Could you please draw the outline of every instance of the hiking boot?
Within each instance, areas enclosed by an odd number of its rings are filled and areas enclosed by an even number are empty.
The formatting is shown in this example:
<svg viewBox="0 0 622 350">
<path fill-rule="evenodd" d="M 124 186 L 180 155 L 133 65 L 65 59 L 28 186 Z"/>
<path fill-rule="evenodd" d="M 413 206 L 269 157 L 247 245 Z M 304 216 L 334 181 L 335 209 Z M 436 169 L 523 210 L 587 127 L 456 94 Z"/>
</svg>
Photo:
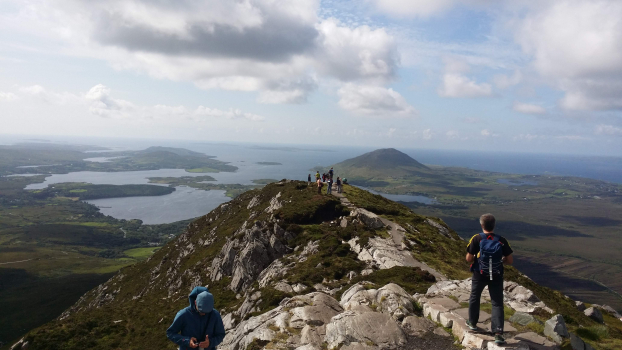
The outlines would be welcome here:
<svg viewBox="0 0 622 350">
<path fill-rule="evenodd" d="M 476 324 L 475 326 L 469 319 L 468 321 L 467 319 L 466 324 L 469 328 L 469 329 L 474 331 L 477 330 Z"/>
<path fill-rule="evenodd" d="M 495 340 L 494 340 L 496 344 L 501 345 L 501 344 L 505 344 L 506 342 L 504 338 L 501 334 L 496 334 L 495 336 Z"/>
</svg>

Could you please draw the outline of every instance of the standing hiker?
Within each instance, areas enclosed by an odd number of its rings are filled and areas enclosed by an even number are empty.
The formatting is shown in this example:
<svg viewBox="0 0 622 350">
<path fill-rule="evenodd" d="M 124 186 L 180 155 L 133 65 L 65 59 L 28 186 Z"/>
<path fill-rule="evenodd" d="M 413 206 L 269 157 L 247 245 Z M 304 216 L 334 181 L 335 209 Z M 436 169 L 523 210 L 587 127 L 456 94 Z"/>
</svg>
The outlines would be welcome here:
<svg viewBox="0 0 622 350">
<path fill-rule="evenodd" d="M 221 316 L 218 311 L 213 308 L 214 304 L 214 300 L 213 296 L 206 287 L 195 287 L 189 295 L 189 306 L 179 311 L 176 315 L 173 322 L 166 332 L 167 338 L 179 346 L 179 350 L 198 349 L 214 350 L 221 343 L 225 336 L 225 331 Z"/>
<path fill-rule="evenodd" d="M 311 174 L 308 174 L 308 182 L 310 186 L 311 180 Z"/>
<path fill-rule="evenodd" d="M 337 187 L 337 193 L 342 193 L 342 182 L 340 177 L 337 177 L 336 183 Z"/>
<path fill-rule="evenodd" d="M 315 175 L 316 181 L 320 179 L 320 175 L 318 170 Z"/>
<path fill-rule="evenodd" d="M 332 188 L 333 182 L 332 178 L 330 178 L 328 179 L 327 194 L 332 194 Z"/>
<path fill-rule="evenodd" d="M 480 300 L 483 289 L 488 285 L 492 306 L 491 330 L 495 335 L 495 343 L 504 345 L 505 341 L 503 337 L 504 325 L 503 276 L 503 264 L 513 264 L 513 251 L 505 238 L 494 233 L 495 223 L 495 217 L 491 214 L 485 214 L 480 217 L 480 224 L 483 232 L 472 237 L 467 246 L 466 261 L 471 263 L 471 271 L 473 272 L 471 293 L 469 301 L 469 319 L 466 325 L 472 330 L 476 330 L 480 311 Z"/>
<path fill-rule="evenodd" d="M 329 176 L 331 180 L 333 179 L 334 171 L 332 166 L 331 169 L 329 171 Z"/>
<path fill-rule="evenodd" d="M 318 179 L 317 182 L 318 194 L 321 194 L 321 190 L 323 186 L 323 182 Z"/>
</svg>

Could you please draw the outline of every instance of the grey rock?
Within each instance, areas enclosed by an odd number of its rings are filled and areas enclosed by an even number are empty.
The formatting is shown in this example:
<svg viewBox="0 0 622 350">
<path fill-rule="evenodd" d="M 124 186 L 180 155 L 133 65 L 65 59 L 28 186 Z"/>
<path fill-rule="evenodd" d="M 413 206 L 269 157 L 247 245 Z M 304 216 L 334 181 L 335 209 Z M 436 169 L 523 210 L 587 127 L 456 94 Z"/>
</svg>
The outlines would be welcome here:
<svg viewBox="0 0 622 350">
<path fill-rule="evenodd" d="M 256 196 L 252 198 L 247 207 L 247 209 L 250 209 L 256 206 L 260 203 L 259 197 L 257 196 Z"/>
<path fill-rule="evenodd" d="M 584 303 L 580 301 L 575 301 L 577 309 L 582 312 L 585 311 L 586 307 Z"/>
<path fill-rule="evenodd" d="M 570 333 L 570 338 L 571 346 L 573 350 L 585 350 L 585 342 L 580 338 L 574 334 L 572 333 Z"/>
<path fill-rule="evenodd" d="M 449 337 L 450 335 L 446 330 L 441 327 L 438 327 L 434 329 L 433 333 L 440 336 Z"/>
<path fill-rule="evenodd" d="M 272 213 L 282 208 L 282 203 L 278 200 L 281 196 L 281 192 L 279 192 L 276 196 L 271 199 L 270 202 L 269 206 L 265 209 L 265 212 L 270 213 Z"/>
<path fill-rule="evenodd" d="M 591 318 L 597 322 L 602 323 L 604 322 L 602 312 L 601 314 L 600 310 L 594 307 L 589 307 L 591 308 L 587 308 L 584 312 L 585 315 Z"/>
<path fill-rule="evenodd" d="M 347 227 L 348 223 L 347 219 L 346 218 L 342 218 L 340 222 L 340 227 L 345 228 Z"/>
<path fill-rule="evenodd" d="M 331 322 L 326 327 L 326 333 L 325 340 L 328 344 L 328 348 L 333 348 L 343 345 L 348 345 L 352 343 L 365 343 L 370 342 L 376 345 L 382 349 L 395 349 L 406 343 L 406 336 L 394 319 L 387 314 L 375 312 L 369 312 L 360 314 L 352 311 L 346 311 L 332 318 Z"/>
<path fill-rule="evenodd" d="M 281 281 L 282 282 L 278 282 L 274 285 L 274 289 L 281 291 L 285 293 L 293 293 L 294 291 L 292 287 L 292 286 L 285 282 Z"/>
<path fill-rule="evenodd" d="M 250 227 L 246 227 L 246 221 L 238 230 L 234 236 L 244 235 L 240 238 L 235 238 L 227 241 L 216 258 L 212 260 L 210 279 L 216 282 L 226 276 L 231 276 L 230 289 L 236 292 L 246 289 L 259 277 L 263 270 L 285 254 L 291 251 L 283 242 L 294 236 L 276 225 L 271 229 L 265 222 L 257 221 Z"/>
<path fill-rule="evenodd" d="M 523 341 L 535 344 L 539 346 L 534 348 L 539 350 L 542 349 L 559 349 L 554 342 L 549 341 L 549 340 L 542 336 L 541 336 L 534 332 L 529 332 L 525 333 L 522 333 L 515 336 L 514 339 L 519 341 Z"/>
<path fill-rule="evenodd" d="M 602 310 L 610 313 L 615 315 L 616 313 L 617 315 L 617 311 L 610 306 L 605 304 L 600 307 L 601 311 Z"/>
<path fill-rule="evenodd" d="M 447 228 L 439 223 L 431 219 L 426 219 L 426 222 L 430 225 L 434 227 L 438 230 L 438 233 L 444 236 L 453 240 L 454 240 L 454 237 L 452 236 Z"/>
<path fill-rule="evenodd" d="M 405 331 L 410 334 L 417 335 L 421 335 L 424 333 L 431 331 L 435 328 L 435 324 L 427 318 L 415 316 L 409 316 L 404 318 L 402 322 L 402 326 Z"/>
<path fill-rule="evenodd" d="M 517 312 L 509 318 L 509 321 L 523 326 L 527 326 L 528 324 L 535 323 L 541 323 L 540 321 L 533 316 L 529 314 L 520 312 Z"/>
<path fill-rule="evenodd" d="M 356 307 L 362 305 L 370 306 L 375 305 L 376 311 L 390 314 L 395 320 L 401 320 L 405 317 L 413 314 L 413 310 L 412 298 L 405 290 L 396 284 L 391 283 L 377 290 L 365 288 L 366 282 L 360 282 L 351 287 L 342 295 L 341 304 L 345 310 L 352 310 Z"/>
<path fill-rule="evenodd" d="M 379 216 L 365 209 L 357 208 L 351 211 L 350 215 L 355 217 L 359 220 L 365 225 L 369 228 L 374 229 L 379 229 L 385 226 Z"/>
<path fill-rule="evenodd" d="M 563 338 L 569 338 L 569 334 L 564 320 L 562 314 L 557 314 L 550 319 L 545 322 L 544 333 L 547 336 L 557 343 L 560 344 L 563 340 Z"/>
</svg>

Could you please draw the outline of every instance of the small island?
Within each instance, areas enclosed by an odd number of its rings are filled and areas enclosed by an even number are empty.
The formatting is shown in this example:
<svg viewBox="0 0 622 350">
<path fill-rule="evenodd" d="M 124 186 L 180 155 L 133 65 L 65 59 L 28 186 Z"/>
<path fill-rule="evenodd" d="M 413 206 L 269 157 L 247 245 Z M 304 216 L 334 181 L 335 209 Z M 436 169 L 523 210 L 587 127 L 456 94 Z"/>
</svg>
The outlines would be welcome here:
<svg viewBox="0 0 622 350">
<path fill-rule="evenodd" d="M 282 165 L 282 163 L 276 162 L 258 162 L 255 164 L 264 165 Z"/>
</svg>

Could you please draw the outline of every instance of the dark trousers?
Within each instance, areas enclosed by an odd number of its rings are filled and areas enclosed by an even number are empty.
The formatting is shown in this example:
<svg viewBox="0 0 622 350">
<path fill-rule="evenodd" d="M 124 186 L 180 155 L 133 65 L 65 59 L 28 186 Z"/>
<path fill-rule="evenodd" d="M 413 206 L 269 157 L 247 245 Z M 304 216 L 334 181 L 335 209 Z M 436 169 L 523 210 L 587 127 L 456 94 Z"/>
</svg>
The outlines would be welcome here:
<svg viewBox="0 0 622 350">
<path fill-rule="evenodd" d="M 480 304 L 481 295 L 485 287 L 488 286 L 492 305 L 491 329 L 494 334 L 503 333 L 504 323 L 503 290 L 503 275 L 494 275 L 491 282 L 489 275 L 482 274 L 478 271 L 474 271 L 472 279 L 472 288 L 469 303 L 469 318 L 473 325 L 476 325 L 479 320 Z"/>
</svg>

